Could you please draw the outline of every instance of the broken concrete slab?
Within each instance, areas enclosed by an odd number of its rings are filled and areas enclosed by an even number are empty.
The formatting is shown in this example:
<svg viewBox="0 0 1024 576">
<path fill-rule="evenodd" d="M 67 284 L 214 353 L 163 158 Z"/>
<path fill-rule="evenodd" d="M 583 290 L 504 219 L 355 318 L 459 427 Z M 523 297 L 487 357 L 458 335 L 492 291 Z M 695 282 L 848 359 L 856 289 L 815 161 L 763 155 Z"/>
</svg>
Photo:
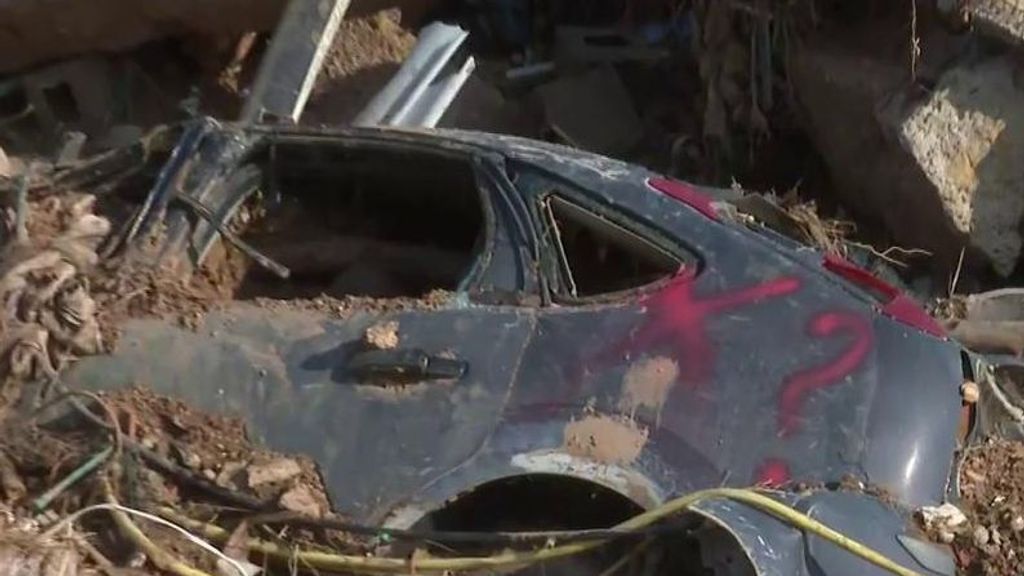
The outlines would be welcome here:
<svg viewBox="0 0 1024 576">
<path fill-rule="evenodd" d="M 609 66 L 595 68 L 582 74 L 563 77 L 538 89 L 544 107 L 547 124 L 558 136 L 574 146 L 591 151 L 611 155 L 624 153 L 642 137 L 642 126 L 629 95 L 617 72 Z"/>
<path fill-rule="evenodd" d="M 965 12 L 977 31 L 985 35 L 1009 44 L 1019 46 L 1024 46 L 1024 0 L 972 0 L 968 2 L 940 2 L 939 7 L 947 12 Z"/>
<path fill-rule="evenodd" d="M 104 132 L 111 120 L 113 112 L 113 77 L 111 67 L 107 61 L 97 58 L 84 58 L 59 63 L 32 72 L 22 77 L 25 94 L 37 117 L 47 130 L 55 133 L 68 129 L 77 130 L 94 137 Z"/>
<path fill-rule="evenodd" d="M 1015 269 L 1021 252 L 1022 240 L 1019 228 L 1024 212 L 1024 172 L 1020 168 L 1020 161 L 1024 156 L 1024 89 L 1014 83 L 1015 64 L 1005 57 L 993 57 L 977 62 L 961 62 L 944 74 L 935 89 L 925 100 L 910 106 L 903 116 L 884 120 L 893 122 L 901 145 L 914 159 L 930 183 L 949 222 L 989 259 L 998 273 L 1006 277 Z"/>
<path fill-rule="evenodd" d="M 1007 56 L 956 57 L 929 71 L 936 87 L 927 93 L 913 84 L 905 61 L 866 54 L 825 38 L 797 52 L 788 69 L 807 131 L 828 165 L 841 200 L 857 214 L 883 224 L 899 245 L 930 250 L 936 270 L 954 270 L 962 249 L 967 249 L 968 267 L 988 266 L 1004 276 L 1015 269 L 1023 242 L 1017 228 L 1024 214 L 1024 174 L 1019 169 L 1019 159 L 1024 156 L 1024 91 L 1014 83 L 1014 64 Z"/>
</svg>

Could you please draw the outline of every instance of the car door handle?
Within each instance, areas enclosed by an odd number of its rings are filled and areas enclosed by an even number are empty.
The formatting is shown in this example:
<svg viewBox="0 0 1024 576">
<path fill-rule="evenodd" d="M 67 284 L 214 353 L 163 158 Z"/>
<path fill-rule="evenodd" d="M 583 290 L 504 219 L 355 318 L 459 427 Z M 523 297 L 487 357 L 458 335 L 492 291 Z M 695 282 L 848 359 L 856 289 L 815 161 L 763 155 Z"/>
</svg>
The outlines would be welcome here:
<svg viewBox="0 0 1024 576">
<path fill-rule="evenodd" d="M 469 368 L 465 361 L 428 354 L 423 349 L 394 349 L 392 350 L 370 350 L 357 353 L 349 362 L 349 369 L 358 379 L 371 379 L 376 377 L 394 378 L 409 380 L 460 379 Z"/>
</svg>

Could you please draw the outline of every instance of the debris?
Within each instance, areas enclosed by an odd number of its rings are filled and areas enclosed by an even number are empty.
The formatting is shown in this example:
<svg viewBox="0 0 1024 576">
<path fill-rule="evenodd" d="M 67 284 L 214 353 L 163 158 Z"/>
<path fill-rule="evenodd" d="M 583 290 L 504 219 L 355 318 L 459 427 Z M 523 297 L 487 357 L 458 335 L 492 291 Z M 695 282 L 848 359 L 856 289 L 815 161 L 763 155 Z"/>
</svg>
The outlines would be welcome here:
<svg viewBox="0 0 1024 576">
<path fill-rule="evenodd" d="M 590 64 L 615 64 L 634 61 L 652 62 L 666 57 L 670 54 L 666 49 L 652 47 L 637 33 L 631 33 L 615 28 L 592 28 L 572 26 L 560 26 L 555 33 L 555 59 L 561 64 L 569 65 Z"/>
<path fill-rule="evenodd" d="M 30 73 L 22 77 L 26 95 L 34 114 L 50 133 L 57 137 L 67 130 L 76 130 L 90 136 L 99 136 L 108 128 L 114 96 L 113 89 L 113 73 L 110 63 L 104 59 L 92 57 L 58 63 Z M 85 141 L 80 137 L 73 140 Z"/>
<path fill-rule="evenodd" d="M 266 484 L 277 483 L 289 480 L 301 474 L 302 470 L 297 462 L 289 458 L 277 458 L 272 460 L 251 464 L 246 468 L 247 478 L 247 485 L 251 488 L 256 488 Z"/>
<path fill-rule="evenodd" d="M 0 178 L 9 178 L 13 176 L 14 169 L 10 160 L 2 147 L 0 147 Z"/>
<path fill-rule="evenodd" d="M 214 226 L 218 233 L 261 266 L 283 279 L 288 279 L 291 273 L 289 269 L 261 253 L 243 240 L 223 223 L 206 207 L 202 203 L 187 195 L 177 195 L 176 199 L 186 204 L 201 217 Z"/>
<path fill-rule="evenodd" d="M 290 0 L 278 24 L 270 45 L 262 59 L 258 75 L 242 113 L 242 122 L 267 122 L 280 121 L 298 123 L 323 62 L 325 56 L 333 42 L 340 23 L 350 4 L 350 0 L 331 0 L 316 2 L 301 0 Z"/>
<path fill-rule="evenodd" d="M 929 31 L 921 66 L 936 86 L 924 93 L 907 85 L 905 63 L 879 56 L 870 56 L 838 38 L 822 38 L 796 51 L 787 70 L 812 139 L 829 166 L 840 198 L 856 212 L 874 215 L 901 245 L 923 248 L 934 254 L 934 267 L 952 270 L 965 243 L 969 244 L 967 269 L 977 269 L 988 264 L 1003 278 L 1013 272 L 1022 248 L 1018 228 L 1024 212 L 1024 201 L 1017 192 L 1024 183 L 1014 163 L 1024 152 L 1024 108 L 1016 104 L 1024 100 L 1024 94 L 1014 79 L 1016 65 L 1008 55 L 973 56 L 966 49 L 960 54 L 962 43 L 937 31 Z M 871 25 L 871 36 L 905 35 L 906 31 Z"/>
<path fill-rule="evenodd" d="M 282 494 L 278 502 L 281 507 L 287 510 L 299 513 L 312 518 L 318 518 L 322 516 L 324 511 L 313 493 L 307 486 L 301 484 L 290 489 Z"/>
<path fill-rule="evenodd" d="M 938 506 L 926 506 L 919 509 L 918 513 L 923 523 L 924 527 L 928 530 L 943 530 L 952 531 L 967 522 L 967 518 L 961 510 L 954 505 L 948 502 Z"/>
<path fill-rule="evenodd" d="M 69 131 L 62 134 L 61 139 L 61 144 L 54 163 L 55 168 L 63 168 L 73 165 L 81 159 L 82 150 L 87 140 L 87 135 L 81 132 Z"/>
<path fill-rule="evenodd" d="M 977 526 L 972 533 L 972 539 L 975 546 L 982 547 L 986 545 L 989 542 L 990 536 L 989 530 L 982 526 Z"/>
<path fill-rule="evenodd" d="M 22 499 L 26 495 L 28 491 L 18 473 L 14 464 L 8 456 L 0 449 L 0 488 L 8 501 L 16 502 Z"/>
<path fill-rule="evenodd" d="M 109 447 L 92 456 L 58 483 L 37 498 L 33 502 L 33 507 L 38 513 L 49 507 L 50 503 L 70 487 L 99 468 L 103 463 L 107 461 L 114 451 L 113 447 Z"/>
<path fill-rule="evenodd" d="M 374 348 L 382 350 L 388 350 L 397 348 L 399 343 L 399 336 L 398 332 L 399 326 L 397 321 L 388 321 L 368 327 L 365 332 L 365 340 L 368 345 Z"/>
<path fill-rule="evenodd" d="M 970 404 L 974 404 L 978 402 L 980 395 L 980 391 L 977 383 L 970 381 L 966 381 L 961 386 L 961 395 L 965 403 Z"/>
<path fill-rule="evenodd" d="M 551 129 L 569 144 L 590 151 L 606 154 L 620 154 L 626 152 L 641 139 L 642 127 L 629 96 L 617 72 L 612 67 L 599 67 L 582 74 L 563 77 L 538 89 L 544 105 L 546 120 Z"/>
<path fill-rule="evenodd" d="M 352 122 L 357 126 L 372 126 L 376 125 L 397 126 L 434 127 L 476 66 L 474 57 L 457 58 L 457 51 L 469 34 L 459 27 L 441 23 L 433 23 L 422 30 L 416 45 L 407 59 L 389 83 L 372 99 L 366 107 Z"/>
<path fill-rule="evenodd" d="M 1024 517 L 1017 515 L 1019 516 L 1014 516 L 1010 523 L 1010 527 L 1013 532 L 1019 532 L 1024 531 Z"/>
<path fill-rule="evenodd" d="M 976 29 L 1015 48 L 1024 47 L 1024 5 L 1018 0 L 972 0 L 968 2 L 952 2 L 947 11 L 964 11 Z"/>
</svg>

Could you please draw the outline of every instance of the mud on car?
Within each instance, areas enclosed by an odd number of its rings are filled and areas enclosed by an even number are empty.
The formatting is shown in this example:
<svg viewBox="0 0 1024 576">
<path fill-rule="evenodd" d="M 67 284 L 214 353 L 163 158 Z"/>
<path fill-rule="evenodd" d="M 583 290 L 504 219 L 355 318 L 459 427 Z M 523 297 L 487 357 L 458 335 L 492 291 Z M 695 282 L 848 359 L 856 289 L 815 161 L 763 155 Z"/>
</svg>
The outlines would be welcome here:
<svg viewBox="0 0 1024 576">
<path fill-rule="evenodd" d="M 713 487 L 790 487 L 776 498 L 922 574 L 953 569 L 949 553 L 916 533 L 908 511 L 955 496 L 956 453 L 966 430 L 959 388 L 971 370 L 961 350 L 911 299 L 845 260 L 810 249 L 741 216 L 714 191 L 666 178 L 643 168 L 555 145 L 484 133 L 382 129 L 331 130 L 231 125 L 204 121 L 175 133 L 176 145 L 149 160 L 157 169 L 123 242 L 130 246 L 160 230 L 161 248 L 145 256 L 187 274 L 227 259 L 225 245 L 241 246 L 257 259 L 235 268 L 233 300 L 209 312 L 194 329 L 151 318 L 127 321 L 113 353 L 81 360 L 63 378 L 71 386 L 107 390 L 141 383 L 204 408 L 241 415 L 255 436 L 277 451 L 308 454 L 318 462 L 336 511 L 350 519 L 389 527 L 466 531 L 606 528 L 682 494 Z M 711 499 L 693 507 L 686 520 L 684 574 L 868 574 L 882 569 L 742 503 Z"/>
</svg>

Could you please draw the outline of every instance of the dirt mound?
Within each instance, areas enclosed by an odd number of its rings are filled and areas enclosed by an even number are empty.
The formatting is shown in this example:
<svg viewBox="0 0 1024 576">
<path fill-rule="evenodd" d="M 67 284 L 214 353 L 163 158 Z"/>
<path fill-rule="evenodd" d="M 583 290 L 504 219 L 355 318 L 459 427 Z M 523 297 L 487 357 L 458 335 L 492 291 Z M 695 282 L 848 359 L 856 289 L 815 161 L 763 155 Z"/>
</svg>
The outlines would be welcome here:
<svg viewBox="0 0 1024 576">
<path fill-rule="evenodd" d="M 958 563 L 965 573 L 991 575 L 1024 574 L 1024 443 L 999 440 L 968 450 L 961 472 L 962 507 L 969 520 L 969 528 L 958 533 L 954 542 Z"/>
<path fill-rule="evenodd" d="M 325 59 L 323 68 L 304 115 L 304 122 L 343 125 L 349 123 L 365 106 L 374 95 L 388 82 L 411 51 L 417 38 L 401 26 L 402 12 L 396 8 L 381 11 L 368 15 L 344 19 L 341 24 L 333 47 Z"/>
</svg>

